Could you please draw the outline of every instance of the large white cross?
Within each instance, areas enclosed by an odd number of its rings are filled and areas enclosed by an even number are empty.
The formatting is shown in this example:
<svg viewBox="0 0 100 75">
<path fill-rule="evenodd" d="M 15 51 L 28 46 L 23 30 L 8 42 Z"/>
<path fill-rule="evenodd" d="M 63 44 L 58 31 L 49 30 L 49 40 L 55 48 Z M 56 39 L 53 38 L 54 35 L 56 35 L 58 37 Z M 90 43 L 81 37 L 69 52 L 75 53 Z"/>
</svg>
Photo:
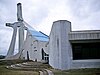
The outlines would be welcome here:
<svg viewBox="0 0 100 75">
<path fill-rule="evenodd" d="M 24 42 L 24 31 L 25 27 L 23 21 L 22 14 L 22 10 L 21 3 L 18 3 L 17 6 L 17 18 L 18 22 L 10 23 L 6 23 L 6 26 L 12 27 L 13 29 L 13 34 L 11 42 L 9 48 L 6 58 L 7 59 L 14 55 L 15 44 L 16 42 L 17 29 L 18 29 L 19 35 L 18 34 L 19 38 L 19 52 L 17 53 L 21 53 L 23 44 Z"/>
</svg>

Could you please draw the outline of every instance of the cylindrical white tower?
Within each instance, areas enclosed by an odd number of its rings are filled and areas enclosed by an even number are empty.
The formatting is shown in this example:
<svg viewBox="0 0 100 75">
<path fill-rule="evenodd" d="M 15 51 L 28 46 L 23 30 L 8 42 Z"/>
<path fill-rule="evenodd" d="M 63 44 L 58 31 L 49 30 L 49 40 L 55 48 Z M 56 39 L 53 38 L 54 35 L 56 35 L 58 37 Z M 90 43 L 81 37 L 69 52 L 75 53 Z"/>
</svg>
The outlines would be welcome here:
<svg viewBox="0 0 100 75">
<path fill-rule="evenodd" d="M 52 27 L 50 35 L 49 48 L 49 64 L 54 68 L 64 70 L 70 69 L 70 65 L 71 63 L 70 64 L 71 56 L 70 58 L 71 54 L 71 48 L 70 43 L 68 39 L 68 34 L 71 30 L 71 22 L 70 22 L 66 20 L 60 20 L 55 22 L 54 22 Z"/>
</svg>

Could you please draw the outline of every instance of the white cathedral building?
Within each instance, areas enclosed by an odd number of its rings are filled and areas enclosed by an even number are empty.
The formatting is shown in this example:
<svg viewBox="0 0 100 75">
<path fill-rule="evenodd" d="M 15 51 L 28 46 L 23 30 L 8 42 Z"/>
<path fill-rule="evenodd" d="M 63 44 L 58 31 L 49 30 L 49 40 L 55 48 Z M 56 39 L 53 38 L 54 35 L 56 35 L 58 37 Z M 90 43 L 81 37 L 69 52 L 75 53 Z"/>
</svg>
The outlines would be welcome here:
<svg viewBox="0 0 100 75">
<path fill-rule="evenodd" d="M 77 31 L 72 31 L 71 28 L 71 22 L 70 22 L 66 20 L 60 20 L 53 22 L 53 24 L 51 30 L 50 35 L 48 36 L 45 34 L 41 32 L 35 30 L 27 26 L 27 23 L 23 20 L 22 16 L 21 3 L 18 3 L 17 6 L 17 16 L 18 22 L 12 23 L 6 23 L 6 25 L 13 28 L 13 34 L 11 42 L 7 55 L 5 59 L 8 60 L 19 59 L 23 59 L 37 61 L 45 61 L 49 63 L 53 68 L 57 69 L 66 70 L 70 69 L 87 68 L 100 68 L 100 34 L 100 30 L 95 30 Z M 14 51 L 16 39 L 17 31 L 19 32 L 19 52 L 15 55 L 14 56 Z M 26 38 L 25 40 L 24 38 L 24 31 L 27 31 Z"/>
</svg>

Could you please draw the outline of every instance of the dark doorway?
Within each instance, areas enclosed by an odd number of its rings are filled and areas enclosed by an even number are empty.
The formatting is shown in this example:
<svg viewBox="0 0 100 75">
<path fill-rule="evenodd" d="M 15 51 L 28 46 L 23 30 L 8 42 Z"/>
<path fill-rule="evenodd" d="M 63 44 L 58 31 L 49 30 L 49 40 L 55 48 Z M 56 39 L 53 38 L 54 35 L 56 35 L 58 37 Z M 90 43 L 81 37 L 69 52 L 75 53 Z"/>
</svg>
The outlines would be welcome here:
<svg viewBox="0 0 100 75">
<path fill-rule="evenodd" d="M 42 47 L 42 60 L 44 60 L 44 51 Z"/>
<path fill-rule="evenodd" d="M 29 54 L 27 50 L 27 59 L 29 62 Z"/>
<path fill-rule="evenodd" d="M 49 55 L 44 52 L 43 47 L 42 49 L 42 60 L 45 60 L 48 64 L 49 60 Z"/>
</svg>

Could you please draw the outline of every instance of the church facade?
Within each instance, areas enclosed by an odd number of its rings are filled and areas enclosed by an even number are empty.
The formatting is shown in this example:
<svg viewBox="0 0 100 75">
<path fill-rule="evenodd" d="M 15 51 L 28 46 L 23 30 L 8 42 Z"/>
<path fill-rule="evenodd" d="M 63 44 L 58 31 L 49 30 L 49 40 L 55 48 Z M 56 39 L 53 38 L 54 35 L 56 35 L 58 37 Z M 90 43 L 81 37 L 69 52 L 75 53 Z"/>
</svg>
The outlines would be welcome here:
<svg viewBox="0 0 100 75">
<path fill-rule="evenodd" d="M 48 36 L 41 32 L 35 31 L 37 30 L 32 30 L 28 29 L 27 32 L 26 38 L 24 42 L 23 49 L 21 56 L 21 60 L 22 59 L 28 60 L 27 59 L 29 60 L 38 61 L 42 62 L 40 61 L 48 62 L 49 58 L 49 55 L 47 51 L 47 46 L 46 45 L 48 41 Z"/>
</svg>

